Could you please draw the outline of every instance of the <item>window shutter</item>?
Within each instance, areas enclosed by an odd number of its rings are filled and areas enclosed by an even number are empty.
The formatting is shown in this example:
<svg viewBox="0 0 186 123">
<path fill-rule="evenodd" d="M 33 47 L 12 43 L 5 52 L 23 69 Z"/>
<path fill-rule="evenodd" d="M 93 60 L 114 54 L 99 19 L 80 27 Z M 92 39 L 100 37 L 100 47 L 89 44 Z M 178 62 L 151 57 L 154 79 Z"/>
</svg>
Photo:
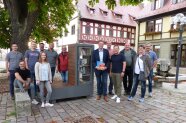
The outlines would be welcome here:
<svg viewBox="0 0 186 123">
<path fill-rule="evenodd" d="M 161 6 L 160 7 L 162 8 L 164 6 L 165 0 L 161 0 Z"/>
<path fill-rule="evenodd" d="M 151 10 L 155 10 L 155 1 L 153 0 L 151 4 Z"/>
<path fill-rule="evenodd" d="M 177 0 L 172 0 L 172 4 L 176 4 Z"/>
</svg>

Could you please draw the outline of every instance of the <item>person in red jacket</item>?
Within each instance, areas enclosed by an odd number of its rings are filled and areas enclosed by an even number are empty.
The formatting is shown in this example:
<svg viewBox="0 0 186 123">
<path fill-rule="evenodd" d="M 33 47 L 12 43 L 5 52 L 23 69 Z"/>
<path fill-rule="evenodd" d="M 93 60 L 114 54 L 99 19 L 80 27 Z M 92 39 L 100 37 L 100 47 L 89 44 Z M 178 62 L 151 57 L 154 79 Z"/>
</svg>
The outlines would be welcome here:
<svg viewBox="0 0 186 123">
<path fill-rule="evenodd" d="M 62 80 L 65 84 L 68 80 L 68 54 L 66 46 L 62 46 L 62 52 L 59 54 L 58 59 L 58 70 L 60 73 L 62 77 Z"/>
</svg>

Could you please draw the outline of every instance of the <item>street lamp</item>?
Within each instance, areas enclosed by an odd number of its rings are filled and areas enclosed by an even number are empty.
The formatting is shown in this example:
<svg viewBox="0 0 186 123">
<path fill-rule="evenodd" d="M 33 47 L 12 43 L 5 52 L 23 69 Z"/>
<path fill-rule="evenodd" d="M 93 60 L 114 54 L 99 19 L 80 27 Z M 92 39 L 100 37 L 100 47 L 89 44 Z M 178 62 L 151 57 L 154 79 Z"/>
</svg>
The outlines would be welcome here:
<svg viewBox="0 0 186 123">
<path fill-rule="evenodd" d="M 182 42 L 183 40 L 182 35 L 184 31 L 184 26 L 186 23 L 186 16 L 185 18 L 184 14 L 180 13 L 176 15 L 177 16 L 172 17 L 172 25 L 174 28 L 175 29 L 177 28 L 179 32 L 179 36 L 178 41 L 179 41 L 178 50 L 178 56 L 176 68 L 176 75 L 175 88 L 177 88 L 178 81 L 179 71 L 180 64 L 181 60 L 181 52 Z"/>
</svg>

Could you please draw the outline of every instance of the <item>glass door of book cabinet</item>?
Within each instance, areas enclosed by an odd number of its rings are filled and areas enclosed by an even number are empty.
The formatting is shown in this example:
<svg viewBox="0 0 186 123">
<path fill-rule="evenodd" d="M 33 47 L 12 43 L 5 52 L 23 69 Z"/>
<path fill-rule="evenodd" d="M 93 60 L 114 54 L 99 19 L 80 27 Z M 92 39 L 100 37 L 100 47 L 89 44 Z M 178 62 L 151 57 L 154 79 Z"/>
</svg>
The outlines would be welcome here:
<svg viewBox="0 0 186 123">
<path fill-rule="evenodd" d="M 92 56 L 91 58 L 92 49 L 94 48 L 90 47 L 86 46 L 87 47 L 79 46 L 78 49 L 78 78 L 79 84 L 84 84 L 91 81 L 92 79 L 92 62 L 91 64 L 92 58 L 91 60 Z"/>
</svg>

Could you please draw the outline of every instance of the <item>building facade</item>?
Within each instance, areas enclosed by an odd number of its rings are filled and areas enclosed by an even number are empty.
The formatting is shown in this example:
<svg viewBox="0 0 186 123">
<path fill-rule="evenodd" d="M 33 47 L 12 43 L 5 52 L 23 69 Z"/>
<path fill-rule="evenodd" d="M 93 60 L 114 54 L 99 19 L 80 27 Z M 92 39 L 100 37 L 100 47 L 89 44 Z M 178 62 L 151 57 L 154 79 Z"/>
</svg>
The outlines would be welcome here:
<svg viewBox="0 0 186 123">
<path fill-rule="evenodd" d="M 171 64 L 171 65 L 176 66 L 178 54 L 178 42 L 179 32 L 171 26 L 172 21 L 172 17 L 179 13 L 183 13 L 186 17 L 186 0 L 155 0 L 145 5 L 144 6 L 140 13 L 141 13 L 139 17 L 138 16 L 136 20 L 138 24 L 137 29 L 137 39 L 139 43 L 140 44 L 144 44 L 148 42 L 149 42 L 153 45 L 153 49 L 157 54 L 159 58 L 164 58 L 170 60 Z M 183 43 L 181 53 L 181 67 L 186 67 L 186 27 L 185 30 L 183 34 Z"/>
<path fill-rule="evenodd" d="M 93 7 L 88 6 L 88 0 L 79 0 L 76 6 L 77 10 L 72 19 L 67 27 L 68 29 L 68 33 L 64 31 L 63 37 L 58 41 L 58 45 L 64 45 L 78 42 L 79 43 L 85 43 L 96 44 L 101 40 L 105 42 L 111 41 L 113 45 L 116 44 L 123 46 L 126 42 L 130 42 L 132 46 L 136 46 L 136 28 L 137 24 L 134 20 L 138 14 L 138 13 L 141 8 L 139 7 L 128 6 L 126 7 L 116 6 L 114 10 L 109 10 L 105 5 L 105 0 L 100 0 L 100 2 Z"/>
</svg>

